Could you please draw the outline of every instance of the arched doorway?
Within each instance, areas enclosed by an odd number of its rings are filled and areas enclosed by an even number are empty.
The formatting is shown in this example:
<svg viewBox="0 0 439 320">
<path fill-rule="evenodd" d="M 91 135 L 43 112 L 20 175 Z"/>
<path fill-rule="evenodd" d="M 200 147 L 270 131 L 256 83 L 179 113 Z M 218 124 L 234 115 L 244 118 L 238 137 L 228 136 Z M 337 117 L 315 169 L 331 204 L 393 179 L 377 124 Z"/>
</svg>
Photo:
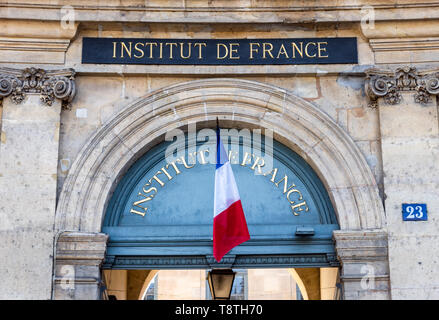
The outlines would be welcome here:
<svg viewBox="0 0 439 320">
<path fill-rule="evenodd" d="M 250 267 L 293 267 L 310 266 L 321 267 L 337 265 L 331 232 L 339 228 L 333 208 L 324 186 L 309 165 L 300 157 L 277 141 L 270 142 L 269 154 L 263 146 L 255 145 L 256 139 L 236 130 L 232 130 L 228 140 L 223 136 L 235 175 L 250 233 L 252 239 L 232 250 L 219 264 L 212 257 L 212 219 L 214 188 L 215 160 L 209 161 L 209 155 L 215 155 L 215 139 L 208 139 L 204 130 L 192 133 L 198 137 L 191 142 L 183 132 L 180 142 L 163 142 L 152 148 L 133 164 L 118 184 L 109 202 L 101 231 L 110 236 L 104 268 L 131 269 L 161 269 L 206 268 L 231 265 L 235 268 Z M 171 160 L 164 158 L 168 150 L 181 150 L 181 156 L 170 155 Z M 266 145 L 262 136 L 262 145 Z"/>
<path fill-rule="evenodd" d="M 212 127 L 217 116 L 227 128 L 254 128 L 273 129 L 274 139 L 304 159 L 323 184 L 335 211 L 340 231 L 332 233 L 337 242 L 337 255 L 342 258 L 343 270 L 351 270 L 345 264 L 367 263 L 376 266 L 378 273 L 373 276 L 382 283 L 380 295 L 388 291 L 388 273 L 386 265 L 387 247 L 386 233 L 383 229 L 385 219 L 375 180 L 364 158 L 352 139 L 325 114 L 315 106 L 291 94 L 285 90 L 255 82 L 231 79 L 210 79 L 185 83 L 166 88 L 143 97 L 120 112 L 90 139 L 74 163 L 63 186 L 57 209 L 56 228 L 59 233 L 56 262 L 57 267 L 79 260 L 77 256 L 63 249 L 63 244 L 90 238 L 100 248 L 106 249 L 106 237 L 100 232 L 109 201 L 120 180 L 135 162 L 164 139 L 165 133 L 184 125 L 203 122 Z M 353 269 L 342 277 L 359 286 L 362 276 Z M 98 270 L 104 256 L 96 254 L 94 270 Z M 58 285 L 55 280 L 54 289 L 56 298 Z M 375 294 L 370 290 L 365 289 L 366 294 Z"/>
<path fill-rule="evenodd" d="M 323 185 L 311 168 L 302 158 L 279 142 L 263 136 L 257 130 L 253 135 L 248 129 L 236 130 L 221 129 L 222 135 L 236 179 L 251 236 L 251 240 L 230 251 L 219 264 L 212 257 L 212 215 L 214 190 L 213 186 L 215 170 L 215 130 L 205 129 L 184 134 L 181 130 L 167 136 L 175 142 L 163 142 L 152 148 L 132 165 L 118 184 L 109 202 L 101 231 L 109 236 L 105 261 L 103 265 L 103 270 L 144 270 L 233 268 L 248 271 L 251 288 L 258 282 L 254 268 L 264 269 L 285 268 L 287 277 L 291 278 L 287 270 L 294 267 L 306 267 L 321 268 L 338 266 L 331 232 L 339 229 L 331 202 Z M 282 270 L 274 276 L 266 269 L 267 277 L 274 282 L 281 276 Z M 174 283 L 181 279 L 185 271 L 174 273 Z M 175 297 L 174 293 L 168 292 L 168 298 Z M 255 296 L 255 290 L 251 290 L 250 296 Z M 320 273 L 314 280 L 319 282 Z M 169 278 L 173 273 L 164 273 Z M 166 292 L 161 284 L 160 289 Z"/>
</svg>

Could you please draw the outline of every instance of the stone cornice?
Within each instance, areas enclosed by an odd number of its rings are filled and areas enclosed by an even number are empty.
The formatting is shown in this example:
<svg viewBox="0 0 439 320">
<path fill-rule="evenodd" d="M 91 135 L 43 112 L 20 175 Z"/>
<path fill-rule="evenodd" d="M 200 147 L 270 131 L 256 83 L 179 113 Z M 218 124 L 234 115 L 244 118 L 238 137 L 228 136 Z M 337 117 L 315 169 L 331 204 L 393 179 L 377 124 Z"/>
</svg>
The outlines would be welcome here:
<svg viewBox="0 0 439 320">
<path fill-rule="evenodd" d="M 228 1 L 219 1 L 212 4 L 209 0 L 197 1 L 171 2 L 167 5 L 159 1 L 148 1 L 147 5 L 140 1 L 124 1 L 122 5 L 120 1 L 105 1 L 91 0 L 86 3 L 79 1 L 69 1 L 69 6 L 75 8 L 75 20 L 79 22 L 89 21 L 128 22 L 189 23 L 314 23 L 339 21 L 358 22 L 362 20 L 361 10 L 366 6 L 373 6 L 375 13 L 375 21 L 381 21 L 400 20 L 409 10 L 408 18 L 421 20 L 439 18 L 438 1 L 426 1 L 410 3 L 402 3 L 398 1 L 383 0 L 374 2 L 349 0 L 339 3 L 318 0 L 311 2 L 280 0 L 260 3 L 256 2 Z M 37 16 L 41 16 L 46 20 L 59 21 L 60 10 L 66 6 L 48 1 L 39 1 L 39 3 L 0 3 L 0 18 L 33 20 Z"/>
<path fill-rule="evenodd" d="M 70 104 L 74 97 L 76 92 L 76 88 L 74 79 L 75 75 L 74 69 L 46 70 L 35 68 L 16 69 L 0 67 L 0 99 L 10 97 L 14 103 L 19 104 L 24 100 L 27 94 L 40 94 L 41 101 L 50 107 L 56 99 L 60 99 L 63 103 L 63 107 L 70 109 Z"/>
<path fill-rule="evenodd" d="M 336 243 L 336 249 L 339 259 L 342 263 L 351 262 L 373 261 L 380 260 L 386 260 L 388 255 L 388 251 L 387 232 L 383 230 L 363 230 L 357 231 L 341 230 L 333 231 L 333 237 Z"/>
<path fill-rule="evenodd" d="M 68 21 L 68 16 L 64 17 L 65 21 L 60 21 L 59 12 L 58 13 L 58 19 L 54 21 L 43 19 L 33 18 L 35 19 L 29 19 L 29 17 L 25 23 L 22 19 L 12 19 L 8 12 L 4 20 L 0 20 L 0 37 L 12 38 L 17 40 L 22 38 L 29 39 L 56 39 L 61 40 L 61 39 L 69 41 L 75 36 L 79 24 L 78 22 Z M 1 11 L 1 5 L 0 3 L 0 13 Z M 37 12 L 34 12 L 35 15 Z"/>
<path fill-rule="evenodd" d="M 375 69 L 369 69 L 365 71 L 366 75 L 365 90 L 367 96 L 369 100 L 369 106 L 374 108 L 377 107 L 378 98 L 383 98 L 385 103 L 393 105 L 397 104 L 402 100 L 401 92 L 406 91 L 410 91 L 414 93 L 414 101 L 423 105 L 427 105 L 432 100 L 432 96 L 439 95 L 439 69 L 420 72 L 414 67 L 406 66 L 398 68 L 394 71 Z"/>
<path fill-rule="evenodd" d="M 11 19 L 9 12 L 6 19 L 0 19 L 0 62 L 10 65 L 11 63 L 42 64 L 46 63 L 52 65 L 57 64 L 64 65 L 65 61 L 65 56 L 72 39 L 75 37 L 79 24 L 78 22 L 74 22 L 74 12 L 66 12 L 59 21 L 52 21 L 44 20 L 43 16 L 39 20 L 29 17 L 25 19 Z M 34 11 L 33 16 L 44 15 L 44 12 L 38 12 Z M 0 5 L 0 16 L 2 10 Z"/>
<path fill-rule="evenodd" d="M 85 264 L 98 265 L 103 262 L 106 250 L 106 244 L 108 240 L 108 235 L 101 233 L 64 232 L 60 234 L 57 240 L 56 261 L 68 264 L 82 263 Z"/>
</svg>

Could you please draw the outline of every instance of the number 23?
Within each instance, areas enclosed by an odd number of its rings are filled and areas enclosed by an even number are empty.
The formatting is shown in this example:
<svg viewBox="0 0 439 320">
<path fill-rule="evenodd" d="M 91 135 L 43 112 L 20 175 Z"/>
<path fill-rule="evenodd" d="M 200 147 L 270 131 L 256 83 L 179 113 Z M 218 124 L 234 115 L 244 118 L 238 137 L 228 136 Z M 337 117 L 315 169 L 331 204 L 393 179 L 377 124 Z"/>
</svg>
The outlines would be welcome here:
<svg viewBox="0 0 439 320">
<path fill-rule="evenodd" d="M 410 214 L 408 214 L 407 218 L 414 219 L 415 217 L 418 218 L 422 218 L 424 214 L 421 206 L 417 206 L 413 207 L 414 206 L 408 206 L 406 209 L 406 211 Z M 416 214 L 415 212 L 416 210 Z"/>
</svg>

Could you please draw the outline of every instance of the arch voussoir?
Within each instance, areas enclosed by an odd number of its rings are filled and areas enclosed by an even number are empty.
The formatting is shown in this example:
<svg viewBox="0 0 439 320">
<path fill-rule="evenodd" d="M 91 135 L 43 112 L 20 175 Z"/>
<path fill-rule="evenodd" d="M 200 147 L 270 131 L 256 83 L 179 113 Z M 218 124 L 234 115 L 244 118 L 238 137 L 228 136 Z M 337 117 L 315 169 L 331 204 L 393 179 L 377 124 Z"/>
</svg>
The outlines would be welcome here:
<svg viewBox="0 0 439 320">
<path fill-rule="evenodd" d="M 347 230 L 380 229 L 384 227 L 384 212 L 373 175 L 359 149 L 345 131 L 324 113 L 312 104 L 282 89 L 252 81 L 229 79 L 209 79 L 178 84 L 152 93 L 132 103 L 115 116 L 95 134 L 83 148 L 75 161 L 63 186 L 57 209 L 56 224 L 57 231 L 70 230 L 78 230 L 99 233 L 107 200 L 117 182 L 129 166 L 148 149 L 159 142 L 168 131 L 190 123 L 210 121 L 214 123 L 217 116 L 231 125 L 273 129 L 275 137 L 302 156 L 315 170 L 325 185 L 332 200 L 341 228 Z"/>
</svg>

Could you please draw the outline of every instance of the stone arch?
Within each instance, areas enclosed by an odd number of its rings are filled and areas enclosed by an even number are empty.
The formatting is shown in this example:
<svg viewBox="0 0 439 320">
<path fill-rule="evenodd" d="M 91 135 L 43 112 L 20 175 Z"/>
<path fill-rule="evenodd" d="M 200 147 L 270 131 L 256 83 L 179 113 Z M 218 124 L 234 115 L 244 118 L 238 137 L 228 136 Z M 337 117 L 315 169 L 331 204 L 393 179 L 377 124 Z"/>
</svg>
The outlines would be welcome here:
<svg viewBox="0 0 439 320">
<path fill-rule="evenodd" d="M 151 270 L 148 274 L 141 289 L 139 293 L 138 300 L 142 300 L 151 282 L 155 277 L 158 273 L 159 270 Z"/>
<path fill-rule="evenodd" d="M 275 138 L 299 154 L 314 168 L 326 187 L 336 212 L 341 230 L 370 230 L 383 228 L 385 223 L 384 211 L 374 177 L 359 149 L 345 131 L 336 124 L 329 116 L 312 104 L 292 94 L 286 90 L 269 85 L 251 81 L 232 79 L 207 79 L 182 83 L 155 91 L 135 101 L 116 115 L 94 135 L 82 149 L 70 170 L 61 192 L 56 213 L 56 231 L 67 231 L 99 232 L 108 200 L 117 183 L 132 163 L 153 146 L 164 139 L 164 135 L 167 131 L 195 122 L 205 122 L 213 125 L 217 116 L 227 127 L 254 127 L 273 129 Z"/>
</svg>

